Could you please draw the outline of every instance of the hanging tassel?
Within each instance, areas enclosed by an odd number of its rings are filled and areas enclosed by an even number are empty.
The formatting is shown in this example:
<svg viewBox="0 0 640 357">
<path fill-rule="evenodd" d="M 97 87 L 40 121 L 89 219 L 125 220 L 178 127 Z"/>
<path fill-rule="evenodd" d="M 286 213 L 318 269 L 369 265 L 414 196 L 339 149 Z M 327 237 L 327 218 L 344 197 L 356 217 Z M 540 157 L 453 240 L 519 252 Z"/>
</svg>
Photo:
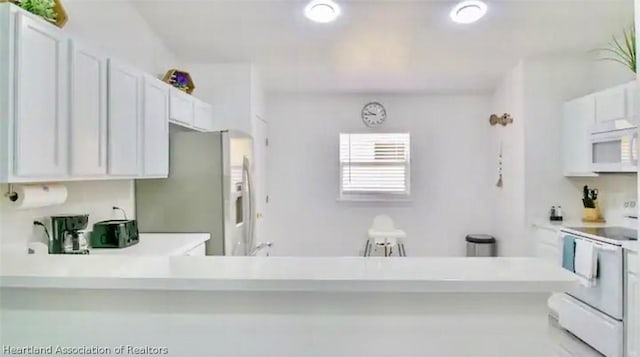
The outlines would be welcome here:
<svg viewBox="0 0 640 357">
<path fill-rule="evenodd" d="M 499 163 L 499 177 L 496 187 L 502 188 L 503 186 L 503 173 L 502 175 L 503 167 L 503 146 L 502 141 L 500 146 Z"/>
</svg>

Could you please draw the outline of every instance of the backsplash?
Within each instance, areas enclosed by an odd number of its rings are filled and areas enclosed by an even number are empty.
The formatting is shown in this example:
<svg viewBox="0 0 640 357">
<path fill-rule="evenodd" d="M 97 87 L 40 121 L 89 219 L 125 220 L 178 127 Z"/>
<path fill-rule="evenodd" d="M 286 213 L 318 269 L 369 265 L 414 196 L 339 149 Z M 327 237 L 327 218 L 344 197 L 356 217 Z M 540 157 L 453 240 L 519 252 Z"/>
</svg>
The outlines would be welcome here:
<svg viewBox="0 0 640 357">
<path fill-rule="evenodd" d="M 132 180 L 73 182 L 64 183 L 68 190 L 68 197 L 66 202 L 62 205 L 26 210 L 17 210 L 9 206 L 4 195 L 8 188 L 6 184 L 0 185 L 0 240 L 0 251 L 14 250 L 21 251 L 30 241 L 39 241 L 46 242 L 46 236 L 41 228 L 33 226 L 33 220 L 41 220 L 50 228 L 49 216 L 57 214 L 73 214 L 84 213 L 89 214 L 89 229 L 95 222 L 108 219 L 121 217 L 121 212 L 113 211 L 111 207 L 116 206 L 123 208 L 129 217 L 133 218 L 135 214 L 134 197 L 134 185 Z"/>
<path fill-rule="evenodd" d="M 629 208 L 625 209 L 625 202 L 637 201 L 637 176 L 633 174 L 610 174 L 592 178 L 570 179 L 571 189 L 565 191 L 557 198 L 557 202 L 549 202 L 546 206 L 561 204 L 563 209 L 566 220 L 576 221 L 581 219 L 582 213 L 582 189 L 585 184 L 592 188 L 597 188 L 599 192 L 598 200 L 599 199 L 604 218 L 610 223 L 614 223 L 622 221 L 625 215 L 629 214 Z M 540 212 L 547 215 L 549 212 Z"/>
</svg>

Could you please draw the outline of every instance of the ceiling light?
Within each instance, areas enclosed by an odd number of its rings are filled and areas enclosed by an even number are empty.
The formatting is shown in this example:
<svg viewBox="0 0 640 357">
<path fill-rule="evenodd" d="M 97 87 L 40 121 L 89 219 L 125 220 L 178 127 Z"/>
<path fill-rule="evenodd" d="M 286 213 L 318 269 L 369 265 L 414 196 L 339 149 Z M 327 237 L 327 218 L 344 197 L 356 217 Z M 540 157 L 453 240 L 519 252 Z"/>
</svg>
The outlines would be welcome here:
<svg viewBox="0 0 640 357">
<path fill-rule="evenodd" d="M 453 21 L 457 23 L 465 24 L 469 24 L 477 21 L 485 15 L 487 11 L 487 5 L 483 1 L 477 0 L 467 0 L 459 3 L 451 10 L 450 16 Z"/>
<path fill-rule="evenodd" d="M 334 1 L 330 0 L 312 0 L 305 8 L 305 16 L 309 19 L 315 22 L 322 23 L 328 23 L 333 21 L 340 15 L 341 11 L 339 6 Z"/>
</svg>

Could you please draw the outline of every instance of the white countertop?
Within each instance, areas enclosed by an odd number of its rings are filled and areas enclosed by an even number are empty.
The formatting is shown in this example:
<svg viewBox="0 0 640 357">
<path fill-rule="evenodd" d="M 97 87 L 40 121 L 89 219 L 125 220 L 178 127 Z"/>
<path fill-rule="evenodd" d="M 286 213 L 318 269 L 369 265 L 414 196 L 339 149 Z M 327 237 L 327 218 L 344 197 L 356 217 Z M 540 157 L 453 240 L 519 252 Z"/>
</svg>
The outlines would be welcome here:
<svg viewBox="0 0 640 357">
<path fill-rule="evenodd" d="M 640 244 L 637 240 L 635 241 L 630 241 L 624 242 L 622 243 L 622 247 L 627 250 L 632 251 L 636 253 L 640 253 Z"/>
<path fill-rule="evenodd" d="M 197 247 L 210 239 L 210 234 L 206 233 L 140 233 L 140 238 L 139 243 L 126 248 L 104 249 L 99 249 L 91 248 L 90 255 L 134 255 L 139 256 L 143 255 L 154 256 L 175 256 L 182 255 Z"/>
<path fill-rule="evenodd" d="M 575 227 L 599 227 L 620 226 L 620 224 L 611 223 L 607 222 L 603 223 L 594 223 L 584 222 L 580 220 L 570 220 L 568 221 L 556 222 L 546 221 L 542 221 L 534 223 L 533 222 L 533 226 L 539 228 L 556 230 L 558 231 L 564 228 Z"/>
<path fill-rule="evenodd" d="M 612 227 L 617 226 L 626 227 L 632 229 L 636 229 L 638 228 L 635 221 L 631 221 L 598 223 L 591 223 L 583 222 L 580 220 L 574 220 L 572 221 L 557 222 L 543 221 L 534 223 L 532 226 L 538 228 L 554 230 L 559 232 L 561 229 L 575 227 L 592 227 L 596 228 L 601 227 Z M 637 240 L 635 241 L 628 241 L 622 242 L 622 248 L 633 251 L 637 253 L 640 252 L 640 245 Z"/>
<path fill-rule="evenodd" d="M 368 291 L 391 292 L 551 292 L 566 291 L 577 283 L 577 276 L 555 265 L 536 258 L 413 258 L 310 257 L 163 257 L 103 255 L 99 256 L 32 255 L 28 256 L 3 256 L 0 265 L 0 287 L 99 289 L 246 291 Z"/>
</svg>

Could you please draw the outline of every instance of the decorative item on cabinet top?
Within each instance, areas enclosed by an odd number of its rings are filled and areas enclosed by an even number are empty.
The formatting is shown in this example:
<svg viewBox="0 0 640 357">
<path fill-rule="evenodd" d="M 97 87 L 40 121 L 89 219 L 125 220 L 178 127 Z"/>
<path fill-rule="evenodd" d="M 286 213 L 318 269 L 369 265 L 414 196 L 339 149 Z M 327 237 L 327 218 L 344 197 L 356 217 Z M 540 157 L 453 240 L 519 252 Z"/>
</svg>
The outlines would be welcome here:
<svg viewBox="0 0 640 357">
<path fill-rule="evenodd" d="M 636 38 L 635 26 L 633 24 L 628 28 L 623 29 L 621 39 L 616 38 L 616 36 L 613 36 L 612 40 L 607 48 L 599 48 L 595 50 L 596 52 L 605 53 L 606 57 L 599 58 L 599 60 L 617 62 L 623 65 L 629 69 L 634 73 L 637 73 L 637 61 Z"/>
<path fill-rule="evenodd" d="M 189 94 L 192 94 L 195 88 L 195 86 L 190 74 L 188 72 L 176 69 L 171 69 L 164 75 L 163 81 Z"/>
<path fill-rule="evenodd" d="M 505 113 L 501 116 L 499 116 L 495 114 L 492 114 L 489 119 L 490 124 L 493 126 L 499 124 L 503 126 L 506 126 L 513 123 L 513 117 L 509 114 Z"/>
<path fill-rule="evenodd" d="M 15 4 L 23 9 L 43 18 L 44 19 L 60 28 L 64 27 L 68 20 L 68 16 L 64 7 L 62 4 L 61 0 L 0 0 L 0 3 L 5 2 L 10 2 Z"/>
</svg>

